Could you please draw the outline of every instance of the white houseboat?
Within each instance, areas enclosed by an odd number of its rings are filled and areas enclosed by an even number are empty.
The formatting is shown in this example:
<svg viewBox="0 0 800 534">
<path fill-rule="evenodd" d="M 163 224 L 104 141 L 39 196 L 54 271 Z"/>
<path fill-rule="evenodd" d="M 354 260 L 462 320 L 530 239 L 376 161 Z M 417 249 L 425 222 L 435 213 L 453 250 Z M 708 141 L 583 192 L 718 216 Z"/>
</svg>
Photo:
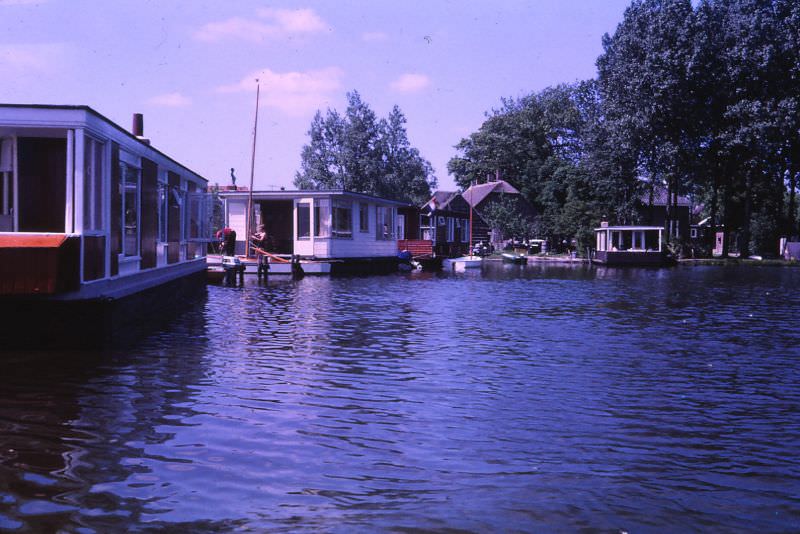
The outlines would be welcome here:
<svg viewBox="0 0 800 534">
<path fill-rule="evenodd" d="M 405 219 L 396 211 L 406 203 L 340 190 L 302 190 L 252 191 L 254 229 L 263 224 L 270 243 L 270 253 L 286 258 L 300 256 L 305 273 L 334 273 L 390 272 L 397 269 L 398 236 L 402 238 L 405 232 Z M 236 254 L 245 254 L 245 238 L 247 234 L 247 211 L 250 193 L 246 191 L 222 191 L 218 194 L 223 201 L 225 224 L 237 233 Z M 270 273 L 290 272 L 285 264 L 271 264 Z"/>
<path fill-rule="evenodd" d="M 152 314 L 154 301 L 174 301 L 173 291 L 203 286 L 206 245 L 209 235 L 207 180 L 153 147 L 141 134 L 142 115 L 134 115 L 134 132 L 128 132 L 87 106 L 23 105 L 0 104 L 0 305 L 4 311 L 13 310 L 21 326 L 29 326 L 55 339 L 83 325 L 92 328 L 100 338 L 102 327 L 122 325 L 116 319 L 137 320 L 135 302 Z M 12 331 L 6 322 L 3 332 Z"/>
<path fill-rule="evenodd" d="M 663 236 L 664 228 L 659 226 L 609 226 L 604 222 L 600 228 L 595 228 L 596 240 L 596 250 L 593 258 L 593 262 L 611 266 L 631 265 L 652 266 L 664 265 L 668 259 L 663 244 Z"/>
</svg>

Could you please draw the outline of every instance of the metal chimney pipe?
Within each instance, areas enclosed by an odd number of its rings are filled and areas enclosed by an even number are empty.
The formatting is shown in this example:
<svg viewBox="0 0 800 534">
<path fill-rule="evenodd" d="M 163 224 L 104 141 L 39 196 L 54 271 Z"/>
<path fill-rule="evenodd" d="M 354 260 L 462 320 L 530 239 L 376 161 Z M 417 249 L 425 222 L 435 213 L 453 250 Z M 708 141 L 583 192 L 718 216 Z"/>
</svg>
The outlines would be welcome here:
<svg viewBox="0 0 800 534">
<path fill-rule="evenodd" d="M 139 113 L 133 113 L 132 131 L 133 135 L 139 137 L 143 137 L 143 114 Z"/>
</svg>

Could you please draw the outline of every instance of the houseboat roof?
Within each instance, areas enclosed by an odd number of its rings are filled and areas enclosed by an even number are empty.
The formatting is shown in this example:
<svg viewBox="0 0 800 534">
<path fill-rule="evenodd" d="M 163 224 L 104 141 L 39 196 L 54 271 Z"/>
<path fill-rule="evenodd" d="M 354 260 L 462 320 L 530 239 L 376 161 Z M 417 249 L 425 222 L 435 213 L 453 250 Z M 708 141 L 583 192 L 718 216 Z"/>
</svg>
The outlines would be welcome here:
<svg viewBox="0 0 800 534">
<path fill-rule="evenodd" d="M 345 196 L 366 200 L 379 201 L 383 203 L 398 206 L 410 206 L 410 203 L 382 198 L 367 194 L 348 191 L 340 189 L 331 189 L 329 190 L 289 190 L 253 191 L 252 196 L 253 200 L 289 200 L 304 197 L 308 197 Z M 223 198 L 248 198 L 251 192 L 247 191 L 219 191 L 219 196 Z"/>
<path fill-rule="evenodd" d="M 504 180 L 500 180 L 472 186 L 460 195 L 470 204 L 474 207 L 481 203 L 487 197 L 493 193 L 521 194 L 519 191 Z"/>
<path fill-rule="evenodd" d="M 82 111 L 92 115 L 104 122 L 120 133 L 130 139 L 135 141 L 150 150 L 158 154 L 201 180 L 208 182 L 206 178 L 156 148 L 147 141 L 140 138 L 87 105 L 64 105 L 42 104 L 24 104 L 0 103 L 0 112 L 5 109 L 25 109 L 38 110 L 71 111 Z M 52 124 L 39 120 L 33 121 L 28 124 L 20 124 L 17 122 L 6 124 L 1 114 L 0 117 L 0 135 L 4 125 L 40 127 L 46 127 Z M 55 125 L 67 128 L 71 127 L 70 121 L 65 122 L 59 121 Z"/>
<path fill-rule="evenodd" d="M 596 232 L 609 230 L 616 231 L 636 231 L 655 230 L 659 230 L 663 231 L 665 229 L 660 226 L 626 226 L 622 225 L 620 226 L 607 226 L 595 228 Z"/>
</svg>

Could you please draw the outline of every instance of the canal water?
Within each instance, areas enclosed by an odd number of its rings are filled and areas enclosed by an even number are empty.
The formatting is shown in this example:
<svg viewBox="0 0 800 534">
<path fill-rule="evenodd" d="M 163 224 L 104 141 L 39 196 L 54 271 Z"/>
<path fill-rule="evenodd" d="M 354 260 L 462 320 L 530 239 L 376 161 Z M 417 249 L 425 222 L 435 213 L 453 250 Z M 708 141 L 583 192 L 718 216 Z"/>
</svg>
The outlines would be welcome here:
<svg viewBox="0 0 800 534">
<path fill-rule="evenodd" d="M 495 265 L 478 272 L 268 281 L 264 287 L 250 280 L 244 288 L 213 287 L 176 322 L 123 349 L 107 353 L 6 353 L 0 385 L 0 530 L 90 532 L 134 530 L 316 532 L 576 532 L 800 531 L 800 268 L 685 267 L 657 270 Z"/>
</svg>

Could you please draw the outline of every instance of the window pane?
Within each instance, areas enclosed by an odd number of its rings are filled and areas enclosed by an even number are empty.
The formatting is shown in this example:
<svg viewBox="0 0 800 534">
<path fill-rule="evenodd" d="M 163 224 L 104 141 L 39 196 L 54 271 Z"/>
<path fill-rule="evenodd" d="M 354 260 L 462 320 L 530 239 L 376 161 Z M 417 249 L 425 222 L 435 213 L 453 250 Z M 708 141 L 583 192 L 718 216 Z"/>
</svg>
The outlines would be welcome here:
<svg viewBox="0 0 800 534">
<path fill-rule="evenodd" d="M 306 238 L 310 237 L 310 209 L 309 204 L 305 203 L 297 204 L 297 220 L 298 238 Z"/>
<path fill-rule="evenodd" d="M 386 207 L 376 207 L 376 218 L 377 222 L 376 229 L 376 238 L 380 240 L 387 240 L 393 238 L 393 230 L 394 226 L 393 215 L 393 209 Z"/>
<path fill-rule="evenodd" d="M 139 241 L 138 237 L 139 215 L 139 192 L 140 170 L 125 163 L 120 163 L 122 180 L 121 189 L 122 196 L 123 239 L 123 254 L 126 256 L 134 256 L 138 255 L 138 247 Z"/>
<path fill-rule="evenodd" d="M 339 237 L 352 237 L 352 204 L 348 202 L 337 201 L 334 205 L 333 210 L 333 235 Z"/>
<path fill-rule="evenodd" d="M 159 241 L 163 242 L 167 242 L 167 223 L 169 208 L 169 202 L 168 185 L 164 183 L 159 185 Z"/>
<path fill-rule="evenodd" d="M 93 180 L 93 167 L 94 163 L 93 152 L 93 144 L 91 138 L 85 138 L 84 148 L 83 171 L 83 224 L 84 230 L 93 230 L 92 210 L 94 205 L 92 196 L 93 190 L 92 184 Z"/>
<path fill-rule="evenodd" d="M 315 201 L 315 212 L 314 235 L 318 237 L 326 237 L 330 236 L 330 229 L 331 207 L 329 199 L 319 199 Z"/>
<path fill-rule="evenodd" d="M 104 226 L 103 199 L 103 163 L 104 145 L 93 140 L 94 148 L 94 163 L 93 168 L 94 172 L 93 181 L 94 211 L 93 215 L 94 221 L 94 225 L 93 229 L 98 230 L 102 230 Z"/>
</svg>

